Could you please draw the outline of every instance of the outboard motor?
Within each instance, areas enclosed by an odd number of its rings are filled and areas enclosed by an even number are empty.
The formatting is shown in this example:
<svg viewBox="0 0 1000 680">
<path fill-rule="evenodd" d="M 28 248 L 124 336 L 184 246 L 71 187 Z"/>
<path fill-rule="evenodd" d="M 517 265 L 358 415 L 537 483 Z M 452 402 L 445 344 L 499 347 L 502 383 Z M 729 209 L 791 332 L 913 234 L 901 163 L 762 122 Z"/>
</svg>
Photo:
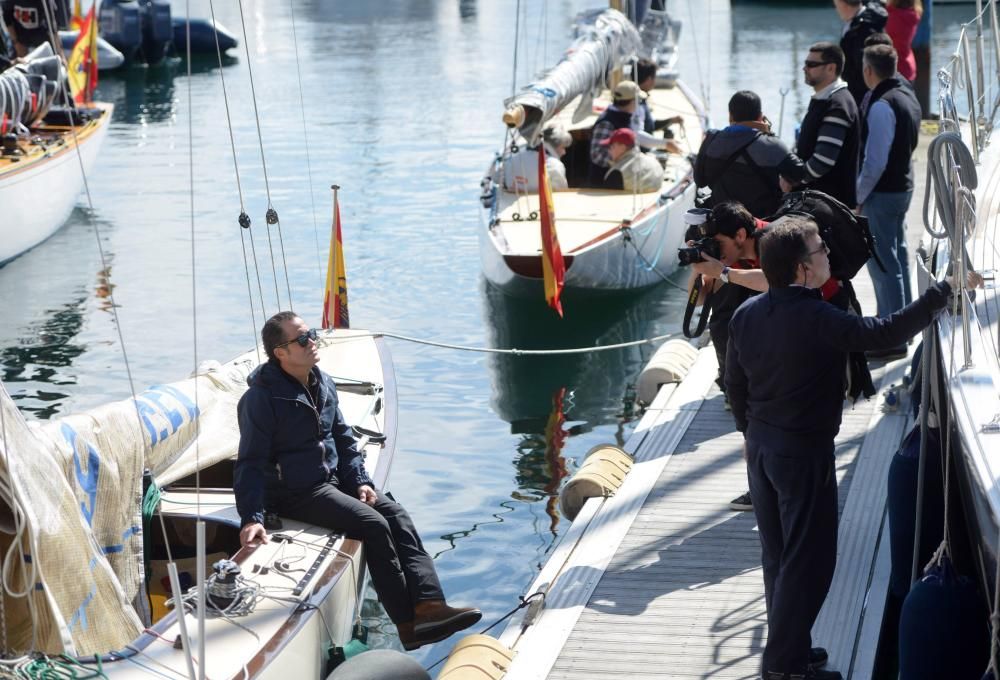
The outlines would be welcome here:
<svg viewBox="0 0 1000 680">
<path fill-rule="evenodd" d="M 173 32 L 170 7 L 169 3 L 162 0 L 140 0 L 140 11 L 142 27 L 142 51 L 146 61 L 150 65 L 158 65 L 163 61 L 172 42 Z"/>
<path fill-rule="evenodd" d="M 100 35 L 115 48 L 123 54 L 126 64 L 131 64 L 143 41 L 142 25 L 138 3 L 134 0 L 103 1 L 100 6 Z"/>
</svg>

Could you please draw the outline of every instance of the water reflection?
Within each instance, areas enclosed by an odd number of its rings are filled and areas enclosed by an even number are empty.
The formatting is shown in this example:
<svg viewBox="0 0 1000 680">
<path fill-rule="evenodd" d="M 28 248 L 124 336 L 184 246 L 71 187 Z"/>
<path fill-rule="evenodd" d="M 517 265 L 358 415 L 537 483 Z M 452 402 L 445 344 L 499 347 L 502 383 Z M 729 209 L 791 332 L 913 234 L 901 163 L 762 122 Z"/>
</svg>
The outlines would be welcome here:
<svg viewBox="0 0 1000 680">
<path fill-rule="evenodd" d="M 510 424 L 510 432 L 519 436 L 514 461 L 517 485 L 514 498 L 529 502 L 544 501 L 549 519 L 548 531 L 556 535 L 559 520 L 556 498 L 562 481 L 570 472 L 575 463 L 567 460 L 564 450 L 570 438 L 588 433 L 601 426 L 613 425 L 612 443 L 622 446 L 626 437 L 625 426 L 634 419 L 634 381 L 654 347 L 638 346 L 582 354 L 521 356 L 505 354 L 491 355 L 492 408 L 502 420 Z M 528 349 L 587 347 L 623 343 L 655 336 L 654 324 L 664 313 L 659 302 L 667 291 L 656 289 L 636 298 L 608 298 L 600 304 L 570 297 L 563 301 L 567 318 L 561 319 L 541 301 L 511 298 L 485 283 L 481 285 L 487 316 L 492 322 L 492 343 L 494 347 Z M 583 456 L 587 447 L 574 446 L 573 456 Z"/>
<path fill-rule="evenodd" d="M 119 124 L 144 124 L 171 121 L 175 116 L 178 99 L 174 80 L 187 76 L 186 61 L 176 58 L 169 58 L 156 67 L 138 66 L 102 73 L 95 97 L 98 101 L 107 101 L 116 105 L 112 121 Z M 197 55 L 192 58 L 191 71 L 193 75 L 212 72 L 220 66 L 216 55 Z M 226 67 L 239 63 L 237 58 L 224 54 L 222 64 Z"/>
<path fill-rule="evenodd" d="M 107 309 L 112 288 L 109 269 L 103 269 L 94 242 L 94 225 L 99 225 L 103 233 L 110 226 L 98 216 L 77 207 L 64 227 L 49 239 L 0 269 L 0 290 L 17 292 L 17 304 L 5 307 L 2 341 L 0 345 L 0 380 L 4 381 L 20 409 L 40 419 L 50 418 L 61 411 L 78 381 L 78 358 L 89 350 L 89 344 L 82 339 L 91 300 L 98 299 L 98 309 Z"/>
</svg>

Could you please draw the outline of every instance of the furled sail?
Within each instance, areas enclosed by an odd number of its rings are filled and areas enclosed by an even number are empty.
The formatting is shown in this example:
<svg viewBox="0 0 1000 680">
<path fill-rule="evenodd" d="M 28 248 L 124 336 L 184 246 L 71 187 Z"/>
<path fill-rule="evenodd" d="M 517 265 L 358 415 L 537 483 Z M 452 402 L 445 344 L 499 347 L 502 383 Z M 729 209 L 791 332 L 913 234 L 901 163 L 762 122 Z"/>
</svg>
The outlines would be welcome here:
<svg viewBox="0 0 1000 680">
<path fill-rule="evenodd" d="M 607 85 L 613 71 L 642 50 L 642 41 L 638 31 L 625 15 L 616 10 L 609 9 L 584 13 L 579 16 L 576 28 L 577 37 L 562 60 L 535 82 L 531 83 L 505 102 L 504 122 L 509 126 L 518 128 L 522 136 L 530 142 L 536 141 L 546 121 L 579 96 L 586 102 Z"/>
<path fill-rule="evenodd" d="M 138 510 L 144 469 L 149 469 L 160 487 L 235 454 L 239 436 L 235 415 L 237 402 L 246 389 L 246 376 L 255 364 L 250 353 L 223 366 L 201 369 L 196 376 L 171 384 L 154 386 L 132 398 L 33 426 L 28 424 L 0 385 L 0 547 L 5 558 L 5 583 L 21 596 L 6 596 L 8 651 L 83 654 L 104 653 L 122 648 L 141 632 L 143 625 L 130 604 L 140 591 L 143 579 L 141 520 Z"/>
</svg>

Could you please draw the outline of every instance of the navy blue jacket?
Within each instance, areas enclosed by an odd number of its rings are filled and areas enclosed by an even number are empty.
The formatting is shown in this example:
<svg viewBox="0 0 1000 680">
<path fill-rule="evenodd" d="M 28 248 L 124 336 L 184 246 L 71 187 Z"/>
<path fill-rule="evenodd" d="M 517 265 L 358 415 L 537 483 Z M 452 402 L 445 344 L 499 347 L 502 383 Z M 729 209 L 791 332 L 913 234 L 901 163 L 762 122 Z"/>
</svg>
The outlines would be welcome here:
<svg viewBox="0 0 1000 680">
<path fill-rule="evenodd" d="M 325 482 L 331 482 L 351 493 L 364 484 L 373 484 L 366 472 L 351 429 L 340 410 L 334 380 L 316 367 L 311 370 L 310 382 L 317 399 L 296 379 L 282 370 L 276 362 L 269 361 L 253 371 L 248 378 L 249 387 L 237 406 L 240 435 L 238 454 L 234 472 L 234 488 L 238 512 L 243 525 L 254 522 L 263 523 L 264 508 L 278 495 L 303 491 Z"/>
<path fill-rule="evenodd" d="M 821 299 L 819 290 L 797 286 L 774 288 L 743 303 L 731 319 L 725 378 L 727 392 L 738 429 L 759 440 L 807 446 L 820 441 L 832 441 L 840 428 L 844 396 L 847 352 L 886 349 L 904 345 L 906 340 L 930 324 L 937 312 L 945 306 L 951 289 L 946 282 L 930 286 L 920 298 L 886 318 L 862 317 L 843 311 Z"/>
</svg>

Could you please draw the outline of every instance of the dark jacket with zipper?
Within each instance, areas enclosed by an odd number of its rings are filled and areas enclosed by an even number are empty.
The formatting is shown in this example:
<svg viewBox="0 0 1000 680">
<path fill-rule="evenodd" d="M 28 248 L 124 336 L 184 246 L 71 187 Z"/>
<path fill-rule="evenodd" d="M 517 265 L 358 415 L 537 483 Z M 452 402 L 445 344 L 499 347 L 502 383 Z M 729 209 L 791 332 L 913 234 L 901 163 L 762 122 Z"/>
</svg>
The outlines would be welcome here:
<svg viewBox="0 0 1000 680">
<path fill-rule="evenodd" d="M 756 441 L 798 445 L 807 456 L 817 441 L 832 441 L 839 430 L 842 418 L 846 361 L 849 352 L 897 347 L 932 322 L 937 312 L 944 308 L 951 290 L 947 283 L 941 282 L 930 286 L 920 298 L 888 317 L 858 317 L 822 301 L 820 291 L 796 285 L 770 290 L 745 302 L 735 313 L 730 324 L 725 383 L 737 429 Z"/>
<path fill-rule="evenodd" d="M 234 491 L 242 526 L 254 522 L 263 523 L 264 507 L 270 507 L 275 498 L 304 491 L 326 482 L 333 483 L 351 494 L 362 484 L 373 484 L 367 473 L 350 426 L 343 420 L 333 379 L 314 366 L 310 373 L 310 390 L 270 360 L 253 371 L 248 378 L 249 388 L 240 400 L 237 407 L 240 436 L 238 455 L 234 472 Z"/>
</svg>

